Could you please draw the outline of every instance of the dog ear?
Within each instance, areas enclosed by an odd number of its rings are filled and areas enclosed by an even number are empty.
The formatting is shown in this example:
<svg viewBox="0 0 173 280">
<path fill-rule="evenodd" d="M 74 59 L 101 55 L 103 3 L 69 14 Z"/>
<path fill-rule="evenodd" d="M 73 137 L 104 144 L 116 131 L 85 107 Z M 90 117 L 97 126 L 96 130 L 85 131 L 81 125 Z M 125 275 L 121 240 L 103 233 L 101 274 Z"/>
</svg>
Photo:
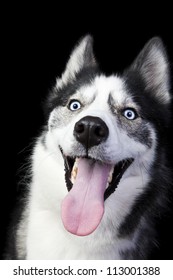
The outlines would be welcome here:
<svg viewBox="0 0 173 280">
<path fill-rule="evenodd" d="M 89 34 L 81 39 L 72 52 L 70 56 L 70 58 L 67 64 L 64 72 L 62 75 L 62 77 L 57 79 L 56 83 L 56 87 L 57 89 L 61 88 L 69 82 L 75 80 L 77 74 L 84 68 L 96 66 L 97 64 L 94 57 L 93 50 L 93 39 Z"/>
<path fill-rule="evenodd" d="M 165 103 L 169 103 L 171 98 L 169 93 L 170 87 L 170 79 L 168 61 L 166 52 L 161 39 L 157 37 L 154 37 L 146 44 L 132 65 L 130 69 L 138 71 L 138 72 L 141 76 L 145 84 L 145 86 L 147 90 L 151 90 L 161 102 Z"/>
</svg>

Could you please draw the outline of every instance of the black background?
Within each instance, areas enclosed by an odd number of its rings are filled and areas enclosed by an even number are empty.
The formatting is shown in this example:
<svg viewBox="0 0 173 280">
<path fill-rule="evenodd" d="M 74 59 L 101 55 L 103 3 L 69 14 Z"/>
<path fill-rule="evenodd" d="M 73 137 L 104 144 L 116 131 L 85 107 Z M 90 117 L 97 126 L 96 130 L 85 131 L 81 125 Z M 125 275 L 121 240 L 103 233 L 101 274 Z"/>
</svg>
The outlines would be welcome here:
<svg viewBox="0 0 173 280">
<path fill-rule="evenodd" d="M 150 22 L 148 12 L 142 17 L 141 13 L 144 7 L 142 7 L 133 14 L 129 13 L 127 18 L 124 12 L 125 7 L 114 9 L 110 15 L 110 10 L 106 10 L 100 13 L 100 8 L 91 13 L 92 8 L 84 15 L 85 7 L 74 14 L 68 4 L 66 10 L 62 10 L 61 7 L 53 9 L 50 11 L 46 9 L 43 11 L 34 7 L 18 7 L 7 9 L 3 24 L 4 38 L 1 40 L 3 49 L 1 53 L 4 64 L 1 68 L 4 75 L 3 91 L 1 93 L 1 142 L 2 140 L 1 163 L 2 182 L 0 192 L 0 215 L 1 221 L 0 226 L 1 230 L 0 247 L 0 251 L 3 252 L 5 245 L 6 233 L 11 213 L 15 203 L 18 190 L 17 183 L 21 178 L 21 172 L 18 171 L 24 168 L 25 159 L 30 153 L 32 145 L 30 145 L 38 134 L 40 127 L 44 121 L 41 104 L 50 88 L 54 83 L 56 78 L 63 71 L 66 62 L 72 49 L 81 36 L 90 33 L 94 38 L 94 49 L 96 57 L 102 69 L 108 74 L 114 72 L 120 72 L 131 63 L 138 53 L 149 39 L 154 36 L 160 36 L 165 43 L 170 61 L 171 75 L 172 78 L 173 54 L 173 43 L 171 25 L 171 21 L 168 15 L 163 11 L 159 15 L 157 11 L 151 11 L 151 17 Z M 173 246 L 172 241 L 173 231 L 171 228 L 173 217 L 169 216 L 159 228 L 161 243 L 161 248 L 154 258 L 169 259 L 173 259 Z M 127 6 L 125 11 L 128 12 Z"/>
</svg>

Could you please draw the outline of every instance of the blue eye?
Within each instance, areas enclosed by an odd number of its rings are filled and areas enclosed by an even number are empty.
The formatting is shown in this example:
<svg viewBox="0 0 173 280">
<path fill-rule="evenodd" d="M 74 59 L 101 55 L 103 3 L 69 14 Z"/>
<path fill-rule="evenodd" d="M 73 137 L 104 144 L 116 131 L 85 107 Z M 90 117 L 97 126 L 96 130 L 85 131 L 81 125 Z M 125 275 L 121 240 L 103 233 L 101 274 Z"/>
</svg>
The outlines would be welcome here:
<svg viewBox="0 0 173 280">
<path fill-rule="evenodd" d="M 132 120 L 136 119 L 137 115 L 135 110 L 133 109 L 125 109 L 123 112 L 124 118 L 125 116 L 128 120 Z"/>
<path fill-rule="evenodd" d="M 72 111 L 76 111 L 80 109 L 81 107 L 81 103 L 80 102 L 76 100 L 72 100 L 69 105 L 69 109 Z"/>
</svg>

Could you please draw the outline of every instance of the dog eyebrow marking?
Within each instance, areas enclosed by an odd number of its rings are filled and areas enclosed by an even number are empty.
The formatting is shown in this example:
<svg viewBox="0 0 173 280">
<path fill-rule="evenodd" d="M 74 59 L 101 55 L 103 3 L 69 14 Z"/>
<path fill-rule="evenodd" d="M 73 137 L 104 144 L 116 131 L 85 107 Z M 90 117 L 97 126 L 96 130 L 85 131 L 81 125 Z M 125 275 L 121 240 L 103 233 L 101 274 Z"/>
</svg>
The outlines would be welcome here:
<svg viewBox="0 0 173 280">
<path fill-rule="evenodd" d="M 85 104 L 90 104 L 95 101 L 95 100 L 97 96 L 97 92 L 94 87 L 95 86 L 89 85 L 85 85 L 81 87 L 73 97 L 79 99 L 77 98 L 81 99 L 81 101 Z"/>
<path fill-rule="evenodd" d="M 112 106 L 113 101 L 112 92 L 110 92 L 108 97 L 108 101 L 107 101 L 110 107 Z"/>
<path fill-rule="evenodd" d="M 112 95 L 112 92 L 109 93 L 108 101 L 107 101 L 109 106 L 112 113 L 115 114 L 116 108 L 120 107 L 120 103 L 119 105 L 117 100 L 117 104 L 115 104 L 115 101 Z"/>
</svg>

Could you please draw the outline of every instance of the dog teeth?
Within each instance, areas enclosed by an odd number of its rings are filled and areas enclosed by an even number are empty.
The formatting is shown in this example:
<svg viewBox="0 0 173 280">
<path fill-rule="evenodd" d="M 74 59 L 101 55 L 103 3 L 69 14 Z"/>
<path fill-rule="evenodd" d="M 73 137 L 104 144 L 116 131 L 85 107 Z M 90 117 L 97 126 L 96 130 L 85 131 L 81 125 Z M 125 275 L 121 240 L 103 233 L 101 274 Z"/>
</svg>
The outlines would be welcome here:
<svg viewBox="0 0 173 280">
<path fill-rule="evenodd" d="M 109 174 L 107 183 L 106 188 L 106 190 L 109 186 L 109 185 L 112 181 L 114 169 L 114 167 L 111 168 L 113 169 L 111 169 Z"/>
<path fill-rule="evenodd" d="M 106 189 L 109 187 L 109 182 L 107 182 Z"/>
<path fill-rule="evenodd" d="M 76 159 L 71 173 L 71 182 L 74 184 L 77 174 L 78 170 L 78 163 L 79 159 L 77 157 Z"/>
<path fill-rule="evenodd" d="M 110 171 L 108 178 L 108 183 L 111 183 L 113 175 L 114 167 L 112 167 L 112 169 Z"/>
</svg>

